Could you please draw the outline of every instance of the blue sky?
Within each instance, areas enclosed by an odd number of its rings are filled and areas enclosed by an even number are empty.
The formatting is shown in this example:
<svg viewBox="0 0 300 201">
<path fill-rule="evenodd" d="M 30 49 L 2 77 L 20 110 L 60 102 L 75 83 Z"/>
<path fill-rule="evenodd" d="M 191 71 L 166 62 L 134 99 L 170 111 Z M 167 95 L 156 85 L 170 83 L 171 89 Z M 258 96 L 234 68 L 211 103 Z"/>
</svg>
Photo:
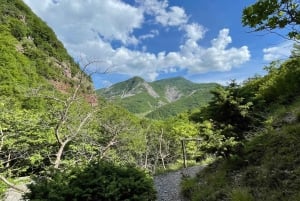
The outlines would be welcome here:
<svg viewBox="0 0 300 201">
<path fill-rule="evenodd" d="M 89 72 L 95 72 L 92 77 L 94 81 L 95 88 L 107 87 L 117 82 L 125 80 L 133 76 L 140 76 L 149 81 L 177 76 L 182 76 L 194 82 L 216 82 L 225 84 L 234 79 L 240 82 L 256 74 L 264 74 L 263 67 L 273 60 L 288 58 L 293 43 L 275 34 L 260 32 L 252 32 L 247 27 L 243 27 L 241 23 L 242 10 L 247 6 L 253 4 L 255 0 L 200 0 L 196 1 L 188 0 L 43 0 L 24 0 L 27 5 L 51 27 L 73 57 L 83 65 L 91 61 L 98 61 L 89 66 Z"/>
</svg>

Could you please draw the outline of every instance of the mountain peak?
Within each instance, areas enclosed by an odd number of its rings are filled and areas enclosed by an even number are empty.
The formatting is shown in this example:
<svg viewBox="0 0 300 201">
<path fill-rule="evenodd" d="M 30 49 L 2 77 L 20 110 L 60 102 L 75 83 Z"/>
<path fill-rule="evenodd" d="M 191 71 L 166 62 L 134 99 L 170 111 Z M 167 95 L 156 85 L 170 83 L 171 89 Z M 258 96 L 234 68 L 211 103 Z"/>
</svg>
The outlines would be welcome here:
<svg viewBox="0 0 300 201">
<path fill-rule="evenodd" d="M 138 81 L 142 81 L 142 82 L 146 81 L 142 78 L 138 76 L 135 76 L 131 78 L 128 80 Z"/>
<path fill-rule="evenodd" d="M 159 115 L 165 117 L 171 116 L 190 109 L 197 108 L 207 103 L 211 99 L 210 90 L 216 86 L 216 84 L 200 84 L 194 83 L 182 77 L 175 77 L 151 82 L 147 82 L 141 77 L 136 76 L 124 81 L 113 85 L 106 89 L 97 90 L 98 94 L 115 103 L 124 107 L 133 113 L 140 115 L 145 115 L 149 114 L 151 118 L 155 118 Z"/>
<path fill-rule="evenodd" d="M 127 83 L 128 88 L 130 88 L 135 87 L 135 86 L 145 82 L 146 81 L 142 78 L 137 76 L 135 76 L 133 77 L 128 80 L 127 80 L 123 82 Z"/>
</svg>

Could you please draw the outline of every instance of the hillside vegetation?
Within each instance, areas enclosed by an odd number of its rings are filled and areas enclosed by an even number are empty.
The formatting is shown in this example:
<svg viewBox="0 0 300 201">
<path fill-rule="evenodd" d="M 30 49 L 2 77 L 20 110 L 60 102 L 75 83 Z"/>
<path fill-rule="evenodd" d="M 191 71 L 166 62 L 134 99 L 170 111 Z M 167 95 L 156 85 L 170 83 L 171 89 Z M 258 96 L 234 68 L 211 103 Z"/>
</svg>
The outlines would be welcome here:
<svg viewBox="0 0 300 201">
<path fill-rule="evenodd" d="M 252 201 L 300 200 L 299 190 L 300 184 L 300 159 L 299 155 L 300 129 L 300 61 L 298 53 L 299 48 L 296 44 L 294 52 L 291 58 L 284 62 L 273 62 L 266 68 L 268 72 L 267 76 L 250 79 L 241 86 L 237 88 L 244 102 L 251 101 L 249 108 L 243 116 L 249 119 L 244 118 L 238 125 L 234 125 L 237 116 L 227 116 L 228 119 L 220 119 L 220 114 L 215 108 L 221 106 L 211 102 L 207 111 L 202 113 L 202 117 L 206 114 L 218 112 L 218 117 L 212 119 L 217 123 L 221 121 L 226 124 L 231 126 L 237 133 L 228 135 L 227 140 L 231 136 L 241 139 L 238 146 L 233 145 L 231 149 L 224 149 L 219 153 L 224 156 L 209 166 L 194 179 L 186 179 L 182 184 L 182 193 L 190 200 L 197 200 L 214 201 L 219 200 Z M 238 126 L 242 126 L 244 122 L 253 126 L 243 128 L 235 129 Z M 230 101 L 227 107 L 235 102 Z M 215 111 L 210 111 L 211 107 Z"/>
<path fill-rule="evenodd" d="M 71 85 L 74 81 L 73 77 L 81 71 L 79 67 L 68 54 L 60 41 L 58 41 L 53 31 L 43 22 L 36 16 L 31 11 L 22 1 L 15 1 L 1 0 L 0 10 L 1 14 L 0 20 L 1 24 L 0 28 L 1 40 L 0 47 L 1 55 L 1 94 L 6 94 L 17 93 L 21 86 L 24 88 L 35 87 L 46 79 L 52 81 L 52 84 L 57 86 L 61 83 Z"/>
<path fill-rule="evenodd" d="M 173 117 L 180 113 L 200 108 L 208 103 L 212 96 L 210 92 L 213 89 L 218 85 L 214 83 L 200 84 L 193 83 L 181 77 L 165 79 L 152 82 L 147 82 L 139 77 L 133 77 L 133 78 L 113 85 L 109 88 L 97 90 L 97 93 L 113 103 L 121 106 L 127 109 L 128 111 L 140 116 L 144 116 L 153 119 L 165 119 L 169 117 Z"/>
</svg>

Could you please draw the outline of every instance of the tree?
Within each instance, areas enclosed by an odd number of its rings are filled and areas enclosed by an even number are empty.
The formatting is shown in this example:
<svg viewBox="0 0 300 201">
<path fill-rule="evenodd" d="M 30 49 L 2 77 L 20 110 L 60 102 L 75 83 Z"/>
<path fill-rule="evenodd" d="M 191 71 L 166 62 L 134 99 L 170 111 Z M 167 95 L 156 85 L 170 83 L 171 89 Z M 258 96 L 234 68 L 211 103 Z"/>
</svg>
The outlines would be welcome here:
<svg viewBox="0 0 300 201">
<path fill-rule="evenodd" d="M 58 148 L 55 159 L 54 164 L 54 168 L 59 168 L 65 150 L 70 143 L 77 143 L 76 141 L 80 140 L 82 136 L 87 134 L 85 130 L 84 130 L 94 111 L 92 107 L 88 106 L 84 107 L 85 101 L 80 101 L 78 96 L 78 92 L 80 85 L 78 86 L 70 97 L 65 100 L 60 99 L 52 97 L 57 101 L 62 104 L 57 106 L 58 110 L 53 109 L 50 113 L 52 116 L 51 120 L 50 125 L 52 124 L 54 134 Z"/>
<path fill-rule="evenodd" d="M 108 104 L 102 106 L 102 107 L 96 114 L 96 119 L 95 125 L 96 129 L 91 137 L 91 143 L 89 144 L 94 144 L 98 152 L 99 159 L 104 159 L 117 162 L 118 163 L 132 163 L 137 164 L 138 159 L 141 157 L 141 153 L 145 153 L 146 145 L 145 138 L 140 126 L 137 118 L 124 109 L 108 103 Z"/>
<path fill-rule="evenodd" d="M 256 118 L 253 112 L 253 103 L 251 98 L 252 92 L 246 92 L 233 80 L 229 85 L 224 87 L 220 86 L 212 91 L 213 97 L 208 106 L 202 109 L 201 111 L 191 115 L 190 118 L 194 121 L 199 123 L 199 137 L 203 139 L 200 149 L 208 153 L 212 153 L 220 156 L 227 157 L 232 154 L 236 154 L 239 150 L 240 146 L 245 138 L 245 132 L 250 130 L 256 123 Z"/>
<path fill-rule="evenodd" d="M 209 104 L 205 110 L 206 115 L 207 115 L 206 119 L 211 119 L 216 122 L 219 128 L 226 127 L 230 126 L 232 131 L 227 134 L 228 137 L 235 137 L 238 139 L 243 139 L 242 131 L 246 131 L 246 130 L 250 129 L 252 116 L 251 111 L 253 103 L 244 97 L 240 93 L 240 86 L 233 80 L 228 86 L 224 87 L 219 87 L 212 91 L 213 96 L 212 100 Z"/>
<path fill-rule="evenodd" d="M 289 28 L 288 36 L 289 38 L 299 40 L 300 38 L 300 33 L 299 29 L 300 21 L 300 6 L 298 0 L 258 0 L 256 3 L 248 7 L 243 10 L 242 22 L 244 26 L 248 26 L 254 29 L 254 31 L 260 31 L 264 30 L 271 31 L 278 29 Z"/>
<path fill-rule="evenodd" d="M 202 139 L 199 147 L 198 148 L 205 153 L 213 154 L 217 156 L 221 156 L 226 158 L 232 154 L 233 154 L 237 153 L 238 149 L 238 145 L 240 145 L 240 142 L 234 137 L 227 136 L 223 133 L 229 132 L 226 130 L 230 130 L 230 126 L 227 126 L 227 128 L 223 128 L 221 129 L 216 127 L 212 121 L 210 121 L 206 120 L 199 124 L 199 135 L 198 137 Z"/>
</svg>

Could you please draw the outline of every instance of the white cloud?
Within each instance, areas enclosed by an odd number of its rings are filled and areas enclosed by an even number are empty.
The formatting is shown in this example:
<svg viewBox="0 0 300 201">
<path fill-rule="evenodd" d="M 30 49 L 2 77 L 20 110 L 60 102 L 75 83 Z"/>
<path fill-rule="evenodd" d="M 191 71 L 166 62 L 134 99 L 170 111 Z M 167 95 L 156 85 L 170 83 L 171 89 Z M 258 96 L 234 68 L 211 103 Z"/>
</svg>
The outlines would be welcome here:
<svg viewBox="0 0 300 201">
<path fill-rule="evenodd" d="M 122 47 L 115 49 L 108 43 L 104 41 L 97 41 L 81 44 L 76 47 L 69 46 L 69 49 L 75 49 L 81 51 L 71 52 L 74 56 L 82 54 L 83 51 L 87 57 L 98 58 L 103 62 L 103 70 L 112 65 L 111 71 L 131 75 L 138 75 L 150 80 L 154 80 L 160 71 L 173 72 L 175 67 L 178 67 L 182 69 L 187 69 L 188 72 L 193 73 L 201 73 L 211 71 L 228 71 L 233 67 L 242 64 L 250 59 L 250 54 L 247 47 L 245 46 L 238 48 L 226 48 L 230 42 L 228 34 L 229 34 L 228 29 L 221 30 L 217 38 L 212 40 L 212 46 L 208 48 L 204 48 L 195 43 L 192 48 L 189 43 L 191 40 L 187 40 L 185 44 L 181 47 L 181 51 L 175 52 L 161 52 L 157 54 L 146 52 L 131 50 L 125 47 Z"/>
<path fill-rule="evenodd" d="M 227 46 L 232 42 L 229 33 L 229 29 L 223 29 L 219 31 L 219 36 L 211 41 L 212 46 L 208 48 L 204 48 L 198 45 L 194 40 L 188 39 L 185 44 L 181 46 L 181 55 L 186 56 L 185 66 L 187 66 L 189 71 L 193 73 L 201 73 L 211 71 L 228 71 L 235 67 L 240 65 L 250 59 L 250 53 L 248 47 L 244 46 L 237 48 L 232 48 L 234 47 L 228 49 Z"/>
<path fill-rule="evenodd" d="M 158 22 L 165 26 L 178 26 L 187 23 L 188 18 L 187 17 L 184 10 L 182 8 L 175 6 L 171 6 L 168 11 L 164 10 L 161 10 L 164 12 L 158 13 L 158 15 L 156 17 L 157 22 Z"/>
<path fill-rule="evenodd" d="M 85 1 L 79 0 L 60 0 L 55 3 L 50 0 L 41 1 L 39 0 L 25 0 L 26 3 L 40 16 L 49 23 L 50 26 L 54 28 L 59 37 L 65 42 L 70 42 L 75 43 L 83 41 L 90 38 L 93 30 L 106 40 L 118 40 L 125 44 L 132 43 L 137 44 L 137 39 L 132 34 L 133 30 L 141 27 L 144 20 L 142 10 L 118 0 L 100 0 L 102 1 L 94 0 Z"/>
<path fill-rule="evenodd" d="M 225 49 L 226 46 L 232 42 L 232 40 L 230 36 L 229 35 L 229 29 L 224 29 L 220 31 L 219 34 L 218 38 L 212 40 L 212 45 L 217 49 Z"/>
<path fill-rule="evenodd" d="M 185 28 L 186 33 L 186 37 L 190 39 L 191 39 L 196 42 L 197 41 L 203 38 L 207 30 L 202 26 L 196 23 L 191 23 L 193 24 L 189 24 L 185 25 L 184 30 Z"/>
<path fill-rule="evenodd" d="M 203 66 L 207 68 L 211 65 L 213 69 L 219 71 L 229 71 L 233 66 L 237 66 L 249 60 L 250 58 L 250 53 L 247 46 L 243 46 L 239 48 L 232 48 L 226 49 L 227 47 L 232 41 L 231 37 L 229 35 L 229 29 L 221 29 L 218 37 L 212 40 L 212 47 L 208 48 L 205 52 L 203 56 Z"/>
<path fill-rule="evenodd" d="M 200 73 L 212 71 L 227 71 L 242 64 L 250 59 L 250 52 L 246 46 L 236 48 L 227 46 L 233 41 L 229 35 L 229 29 L 222 29 L 217 37 L 211 41 L 211 47 L 205 48 L 199 45 L 198 41 L 204 38 L 207 29 L 196 23 L 189 23 L 184 9 L 175 6 L 170 7 L 167 0 L 135 0 L 139 3 L 135 7 L 119 0 L 90 0 L 86 1 L 76 0 L 57 0 L 55 4 L 50 0 L 24 0 L 28 5 L 53 28 L 68 50 L 71 55 L 76 58 L 82 57 L 91 60 L 95 59 L 101 61 L 93 70 L 96 68 L 101 72 L 110 67 L 109 71 L 133 76 L 134 75 L 141 76 L 148 80 L 154 80 L 159 74 L 159 72 L 172 72 L 184 69 L 189 73 Z M 134 34 L 134 30 L 142 27 L 145 19 L 145 15 L 151 15 L 155 22 L 164 26 L 174 26 L 184 32 L 184 42 L 179 46 L 178 51 L 168 52 L 162 50 L 158 53 L 147 52 L 147 47 L 142 44 L 143 40 L 159 36 L 158 30 L 154 29 L 147 34 L 139 36 Z M 130 49 L 128 44 L 136 44 L 138 43 L 142 45 L 142 50 L 134 49 Z M 123 45 L 116 48 L 111 44 L 112 40 L 119 40 Z"/>
<path fill-rule="evenodd" d="M 147 14 L 155 16 L 155 21 L 160 24 L 164 26 L 178 26 L 186 24 L 188 21 L 188 17 L 185 12 L 186 11 L 182 8 L 177 6 L 173 6 L 169 7 L 168 2 L 167 0 L 136 0 L 144 11 Z"/>
<path fill-rule="evenodd" d="M 139 37 L 140 40 L 143 40 L 153 38 L 159 35 L 159 31 L 157 30 L 151 30 L 150 33 L 140 36 Z"/>
<path fill-rule="evenodd" d="M 293 42 L 291 41 L 287 41 L 275 46 L 274 46 L 266 48 L 263 49 L 264 56 L 263 57 L 264 60 L 269 62 L 272 61 L 283 59 L 287 59 L 290 56 L 292 48 L 293 48 Z"/>
</svg>

